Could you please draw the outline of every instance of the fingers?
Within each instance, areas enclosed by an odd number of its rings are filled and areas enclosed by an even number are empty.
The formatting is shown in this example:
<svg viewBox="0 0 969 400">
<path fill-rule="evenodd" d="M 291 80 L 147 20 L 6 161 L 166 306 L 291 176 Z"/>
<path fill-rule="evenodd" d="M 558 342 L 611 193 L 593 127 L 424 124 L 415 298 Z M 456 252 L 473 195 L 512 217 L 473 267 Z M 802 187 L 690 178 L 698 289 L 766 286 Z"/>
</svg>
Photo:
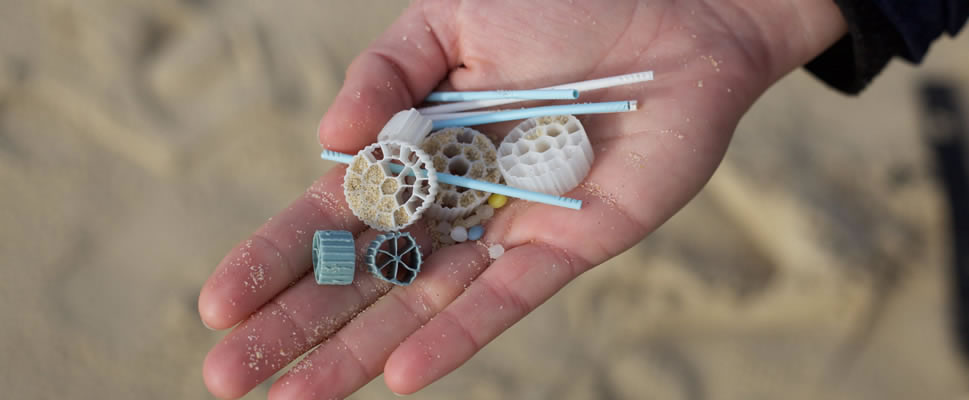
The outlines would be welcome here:
<svg viewBox="0 0 969 400">
<path fill-rule="evenodd" d="M 369 308 L 359 315 L 274 384 L 270 392 L 270 399 L 335 398 L 343 398 L 358 389 L 381 373 L 385 362 L 393 350 L 413 332 L 417 330 L 461 293 L 468 284 L 489 264 L 483 246 L 470 242 L 444 248 L 437 251 L 427 260 L 418 279 L 408 287 L 396 287 Z"/>
<path fill-rule="evenodd" d="M 588 266 L 581 261 L 570 258 L 563 250 L 536 243 L 514 248 L 507 252 L 477 278 L 471 286 L 450 305 L 399 346 L 388 360 L 383 371 L 386 383 L 393 392 L 404 394 L 413 393 L 457 368 L 498 335 L 546 300 Z"/>
<path fill-rule="evenodd" d="M 342 184 L 345 168 L 334 168 L 325 174 L 285 210 L 269 220 L 249 238 L 230 251 L 219 264 L 201 290 L 198 306 L 201 318 L 206 325 L 214 329 L 223 329 L 233 326 L 256 310 L 305 273 L 311 265 L 311 250 L 312 238 L 316 230 L 347 230 L 357 234 L 365 227 L 349 210 L 343 197 Z"/>
<path fill-rule="evenodd" d="M 423 1 L 413 3 L 404 13 L 381 37 L 351 63 L 343 86 L 321 122 L 318 131 L 319 139 L 324 148 L 353 154 L 361 148 L 375 141 L 377 134 L 391 116 L 416 104 L 445 78 L 449 69 L 457 63 L 450 39 L 438 40 L 452 36 L 446 25 L 430 21 L 422 8 Z M 434 14 L 443 16 L 434 20 L 448 20 L 449 8 L 457 5 L 448 5 L 433 10 Z"/>
<path fill-rule="evenodd" d="M 393 286 L 375 278 L 366 269 L 362 255 L 379 232 L 368 230 L 355 239 L 358 257 L 356 275 L 352 286 L 318 286 L 312 274 L 307 274 L 294 285 L 258 311 L 231 332 L 209 352 L 204 363 L 203 372 L 206 384 L 212 393 L 220 397 L 233 398 L 241 396 L 339 329 L 357 313 L 375 301 Z M 422 226 L 416 226 L 408 229 L 426 252 L 430 247 L 429 239 Z"/>
</svg>

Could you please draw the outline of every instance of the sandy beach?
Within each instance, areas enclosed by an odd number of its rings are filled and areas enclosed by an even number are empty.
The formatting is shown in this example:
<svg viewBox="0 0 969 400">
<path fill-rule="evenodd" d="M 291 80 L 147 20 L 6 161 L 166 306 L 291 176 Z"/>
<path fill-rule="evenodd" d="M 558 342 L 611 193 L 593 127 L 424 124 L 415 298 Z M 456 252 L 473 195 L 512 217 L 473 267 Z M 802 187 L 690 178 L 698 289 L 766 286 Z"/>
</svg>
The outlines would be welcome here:
<svg viewBox="0 0 969 400">
<path fill-rule="evenodd" d="M 224 254 L 334 164 L 319 161 L 316 125 L 340 87 L 347 64 L 405 8 L 407 1 L 126 1 L 0 1 L 0 261 L 4 273 L 0 281 L 0 397 L 8 399 L 211 399 L 201 379 L 202 359 L 222 335 L 201 325 L 196 304 L 201 285 Z M 579 278 L 454 373 L 411 397 L 421 399 L 969 399 L 965 359 L 955 346 L 951 318 L 947 207 L 935 174 L 936 167 L 919 122 L 918 84 L 929 78 L 945 80 L 962 89 L 963 105 L 969 104 L 969 36 L 964 30 L 958 38 L 938 41 L 920 68 L 896 61 L 859 98 L 840 95 L 801 70 L 789 75 L 760 99 L 740 125 L 723 164 L 700 195 L 666 225 L 633 248 Z M 393 398 L 380 378 L 353 395 L 356 400 Z M 265 398 L 271 381 L 256 388 L 245 399 Z"/>
</svg>

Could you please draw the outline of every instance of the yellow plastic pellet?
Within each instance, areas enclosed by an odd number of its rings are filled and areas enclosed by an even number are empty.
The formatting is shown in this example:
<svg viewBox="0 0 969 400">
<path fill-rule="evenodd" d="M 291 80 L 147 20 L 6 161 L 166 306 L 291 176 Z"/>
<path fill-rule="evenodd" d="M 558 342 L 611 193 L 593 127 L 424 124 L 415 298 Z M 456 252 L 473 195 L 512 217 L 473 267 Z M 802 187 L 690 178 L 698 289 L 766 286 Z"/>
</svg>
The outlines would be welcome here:
<svg viewBox="0 0 969 400">
<path fill-rule="evenodd" d="M 503 195 L 499 194 L 491 194 L 487 201 L 489 205 L 496 209 L 503 207 L 507 202 L 507 197 Z"/>
</svg>

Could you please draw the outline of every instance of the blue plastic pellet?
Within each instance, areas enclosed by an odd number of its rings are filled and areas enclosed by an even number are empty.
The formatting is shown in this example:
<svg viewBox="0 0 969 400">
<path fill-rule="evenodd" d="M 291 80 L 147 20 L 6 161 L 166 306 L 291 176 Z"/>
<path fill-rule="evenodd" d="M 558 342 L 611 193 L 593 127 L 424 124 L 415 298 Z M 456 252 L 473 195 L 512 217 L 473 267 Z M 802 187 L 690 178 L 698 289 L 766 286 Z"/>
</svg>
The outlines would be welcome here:
<svg viewBox="0 0 969 400">
<path fill-rule="evenodd" d="M 371 273 L 380 279 L 401 286 L 409 285 L 418 275 L 422 261 L 420 248 L 415 239 L 408 232 L 390 232 L 376 236 L 375 240 L 370 243 L 367 250 L 365 260 Z"/>
<path fill-rule="evenodd" d="M 316 282 L 320 285 L 348 285 L 352 283 L 354 277 L 356 252 L 354 244 L 354 239 L 351 233 L 347 231 L 322 231 L 315 231 L 313 240 L 312 257 Z"/>
<path fill-rule="evenodd" d="M 480 239 L 483 236 L 484 232 L 484 228 L 480 225 L 475 225 L 468 230 L 468 240 L 472 240 L 472 241 Z"/>
</svg>

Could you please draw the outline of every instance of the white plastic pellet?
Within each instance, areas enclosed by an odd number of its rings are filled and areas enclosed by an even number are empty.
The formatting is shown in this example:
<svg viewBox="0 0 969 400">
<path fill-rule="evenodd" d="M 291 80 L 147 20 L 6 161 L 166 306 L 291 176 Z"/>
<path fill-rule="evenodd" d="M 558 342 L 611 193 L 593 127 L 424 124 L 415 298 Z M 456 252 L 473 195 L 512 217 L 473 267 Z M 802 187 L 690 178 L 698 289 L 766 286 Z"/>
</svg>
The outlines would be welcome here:
<svg viewBox="0 0 969 400">
<path fill-rule="evenodd" d="M 452 228 L 451 224 L 449 222 L 445 221 L 441 221 L 441 222 L 437 224 L 436 228 L 435 228 L 438 233 L 445 234 L 449 234 Z"/>
<path fill-rule="evenodd" d="M 456 242 L 460 243 L 466 241 L 468 238 L 468 233 L 466 228 L 461 226 L 457 226 L 452 229 L 450 233 L 450 237 Z"/>
<path fill-rule="evenodd" d="M 487 204 L 483 204 L 477 208 L 475 214 L 480 217 L 484 220 L 490 219 L 494 214 L 494 209 L 491 205 Z"/>
<path fill-rule="evenodd" d="M 493 244 L 495 245 L 491 245 L 488 249 L 490 259 L 497 259 L 503 255 L 505 250 L 504 249 L 502 245 L 498 244 Z"/>
</svg>

